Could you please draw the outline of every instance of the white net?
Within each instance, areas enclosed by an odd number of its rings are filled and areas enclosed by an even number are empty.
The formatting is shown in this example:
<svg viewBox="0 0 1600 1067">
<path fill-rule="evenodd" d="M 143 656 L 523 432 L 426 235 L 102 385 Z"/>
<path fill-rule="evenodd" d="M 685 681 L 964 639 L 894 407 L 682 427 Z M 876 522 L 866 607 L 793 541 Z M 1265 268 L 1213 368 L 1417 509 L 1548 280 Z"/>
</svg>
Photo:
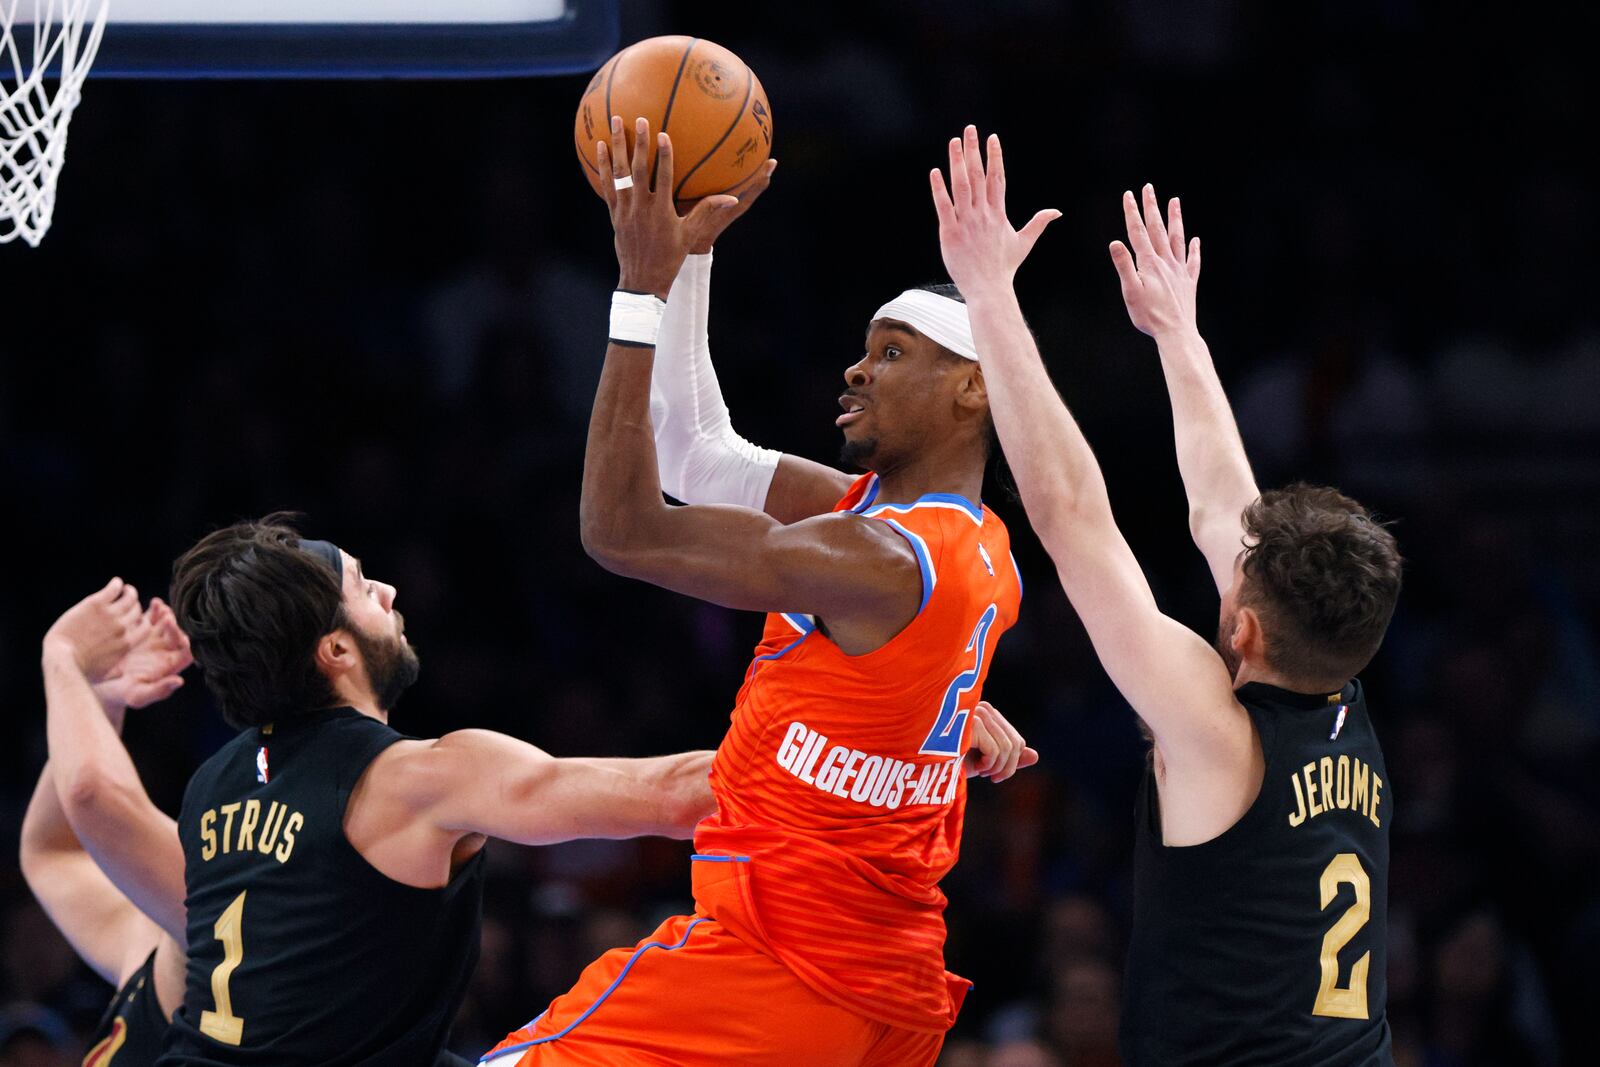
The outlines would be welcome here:
<svg viewBox="0 0 1600 1067">
<path fill-rule="evenodd" d="M 70 119 L 81 98 L 81 87 L 94 60 L 104 27 L 109 0 L 0 0 L 0 244 L 20 238 L 36 248 L 51 224 L 57 180 L 64 157 Z"/>
</svg>

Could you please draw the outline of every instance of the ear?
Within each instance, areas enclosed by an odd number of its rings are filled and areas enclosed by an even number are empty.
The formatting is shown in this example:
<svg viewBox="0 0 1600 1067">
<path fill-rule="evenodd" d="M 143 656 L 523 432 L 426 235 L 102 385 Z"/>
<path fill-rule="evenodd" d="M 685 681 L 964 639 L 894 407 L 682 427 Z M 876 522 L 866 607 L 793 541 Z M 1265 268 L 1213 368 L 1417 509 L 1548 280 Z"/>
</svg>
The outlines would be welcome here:
<svg viewBox="0 0 1600 1067">
<path fill-rule="evenodd" d="M 968 413 L 980 413 L 988 410 L 988 402 L 986 385 L 981 368 L 976 361 L 967 361 L 970 365 L 962 371 L 962 375 L 957 384 L 956 393 L 956 402 L 959 407 Z"/>
<path fill-rule="evenodd" d="M 339 628 L 325 635 L 317 642 L 314 654 L 318 669 L 331 681 L 359 667 L 360 663 L 355 644 L 346 630 Z"/>
<path fill-rule="evenodd" d="M 1259 616 L 1253 608 L 1242 606 L 1236 611 L 1234 629 L 1229 638 L 1230 645 L 1241 661 L 1247 661 L 1260 666 L 1266 666 L 1265 639 Z"/>
</svg>

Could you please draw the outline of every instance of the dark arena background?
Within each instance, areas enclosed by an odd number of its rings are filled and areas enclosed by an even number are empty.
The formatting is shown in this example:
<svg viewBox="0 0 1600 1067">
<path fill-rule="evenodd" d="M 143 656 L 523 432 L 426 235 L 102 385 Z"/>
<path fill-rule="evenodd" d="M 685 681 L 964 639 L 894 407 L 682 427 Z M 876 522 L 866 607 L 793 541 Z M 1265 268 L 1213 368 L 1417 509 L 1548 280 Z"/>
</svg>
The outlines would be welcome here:
<svg viewBox="0 0 1600 1067">
<path fill-rule="evenodd" d="M 1006 138 L 1013 220 L 1050 205 L 1064 211 L 1019 276 L 1019 292 L 1050 367 L 1104 465 L 1116 511 L 1165 609 L 1210 636 L 1216 597 L 1188 531 L 1155 345 L 1129 326 L 1105 246 L 1122 234 L 1118 195 L 1152 180 L 1206 244 L 1199 314 L 1263 487 L 1302 477 L 1340 485 L 1390 518 L 1408 561 L 1407 586 L 1385 647 L 1366 675 L 1400 814 L 1393 831 L 1389 991 L 1397 1061 L 1409 1067 L 1600 1063 L 1594 1005 L 1600 993 L 1600 643 L 1600 348 L 1591 71 L 1596 15 L 1395 0 L 1080 3 L 909 1 L 830 4 L 623 4 L 622 42 L 674 32 L 715 38 L 755 68 L 772 100 L 779 168 L 771 191 L 718 245 L 711 344 L 737 428 L 751 441 L 826 460 L 837 453 L 834 398 L 873 308 L 901 289 L 942 275 L 926 174 L 967 121 Z M 162 595 L 172 558 L 213 526 L 289 507 L 396 587 L 424 672 L 392 720 L 416 736 L 484 725 L 563 754 L 645 755 L 718 743 L 760 621 L 605 574 L 579 548 L 577 505 L 584 432 L 616 270 L 607 218 L 572 157 L 571 117 L 587 75 L 475 82 L 89 82 L 73 125 L 53 229 L 40 248 L 0 246 L 0 486 L 8 567 L 0 610 L 0 832 L 8 858 L 45 751 L 38 640 L 57 613 L 115 573 Z M 1145 754 L 1130 711 L 1106 679 L 1001 473 L 985 496 L 1010 524 L 1029 592 L 985 692 L 1038 747 L 1043 762 L 1002 786 L 973 782 L 962 860 L 949 879 L 949 967 L 977 983 L 941 1062 L 960 1067 L 1104 1067 L 1113 1063 L 1130 899 L 1131 809 Z M 539 1012 L 593 957 L 688 907 L 687 844 L 650 840 L 530 849 L 493 844 L 482 959 L 451 1045 L 470 1058 Z M 110 995 L 54 932 L 9 857 L 0 867 L 0 1039 L 41 1011 L 81 1036 Z M 152 796 L 174 812 L 189 772 L 228 735 L 194 673 L 174 700 L 130 716 L 127 738 Z M 82 1047 L 63 1036 L 57 1059 L 25 1062 L 76 1064 Z"/>
</svg>

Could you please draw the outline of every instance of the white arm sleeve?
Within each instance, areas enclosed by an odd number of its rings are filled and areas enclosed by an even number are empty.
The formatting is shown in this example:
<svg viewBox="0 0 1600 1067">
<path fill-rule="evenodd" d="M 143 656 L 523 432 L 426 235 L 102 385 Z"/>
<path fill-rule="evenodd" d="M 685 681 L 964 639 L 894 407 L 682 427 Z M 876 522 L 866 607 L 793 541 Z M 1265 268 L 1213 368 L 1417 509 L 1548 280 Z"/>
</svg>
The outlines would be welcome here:
<svg viewBox="0 0 1600 1067">
<path fill-rule="evenodd" d="M 752 444 L 735 433 L 710 357 L 707 325 L 712 254 L 689 256 L 670 290 L 657 341 L 652 381 L 650 409 L 657 451 L 658 470 L 663 490 L 674 498 L 688 504 L 734 504 L 762 510 L 781 454 Z"/>
</svg>

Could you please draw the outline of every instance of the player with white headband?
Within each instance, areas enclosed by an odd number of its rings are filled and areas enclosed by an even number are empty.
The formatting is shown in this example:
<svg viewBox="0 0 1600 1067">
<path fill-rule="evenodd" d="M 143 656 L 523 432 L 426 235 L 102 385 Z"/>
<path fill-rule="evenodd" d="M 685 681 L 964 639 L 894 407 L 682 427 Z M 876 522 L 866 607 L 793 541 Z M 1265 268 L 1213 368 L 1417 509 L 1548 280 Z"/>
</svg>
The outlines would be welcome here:
<svg viewBox="0 0 1600 1067">
<path fill-rule="evenodd" d="M 844 370 L 843 461 L 863 476 L 756 447 L 734 433 L 710 363 L 704 332 L 712 241 L 770 180 L 771 165 L 743 202 L 712 196 L 681 220 L 672 208 L 670 142 L 637 129 L 631 164 L 620 118 L 609 145 L 596 148 L 613 225 L 621 275 L 588 439 L 580 513 L 585 550 L 610 570 L 726 606 L 767 612 L 766 631 L 744 678 L 710 777 L 718 809 L 696 828 L 692 874 L 696 913 L 669 919 L 638 945 L 611 951 L 587 968 L 575 987 L 484 1058 L 493 1067 L 563 1064 L 911 1067 L 933 1064 L 969 984 L 945 970 L 942 877 L 956 861 L 969 772 L 1002 779 L 1037 757 L 979 697 L 999 636 L 1015 621 L 1022 591 L 1003 522 L 979 502 L 990 437 L 988 402 L 964 306 L 953 290 L 904 292 L 872 316 L 863 353 Z M 667 506 L 662 487 L 688 506 Z M 658 157 L 654 192 L 646 167 Z"/>
<path fill-rule="evenodd" d="M 726 503 L 761 509 L 784 523 L 828 510 L 849 486 L 853 475 L 753 444 L 734 431 L 710 355 L 708 336 L 709 292 L 713 256 L 710 242 L 764 192 L 770 178 L 770 170 L 723 220 L 717 234 L 710 235 L 688 257 L 673 285 L 660 324 L 650 403 L 662 489 L 684 503 Z M 967 308 L 953 285 L 908 290 L 878 309 L 871 321 L 903 323 L 950 355 L 977 362 Z M 842 461 L 849 466 L 860 466 L 865 454 L 847 430 Z M 849 427 L 849 389 L 841 400 L 848 409 L 838 424 Z"/>
</svg>

